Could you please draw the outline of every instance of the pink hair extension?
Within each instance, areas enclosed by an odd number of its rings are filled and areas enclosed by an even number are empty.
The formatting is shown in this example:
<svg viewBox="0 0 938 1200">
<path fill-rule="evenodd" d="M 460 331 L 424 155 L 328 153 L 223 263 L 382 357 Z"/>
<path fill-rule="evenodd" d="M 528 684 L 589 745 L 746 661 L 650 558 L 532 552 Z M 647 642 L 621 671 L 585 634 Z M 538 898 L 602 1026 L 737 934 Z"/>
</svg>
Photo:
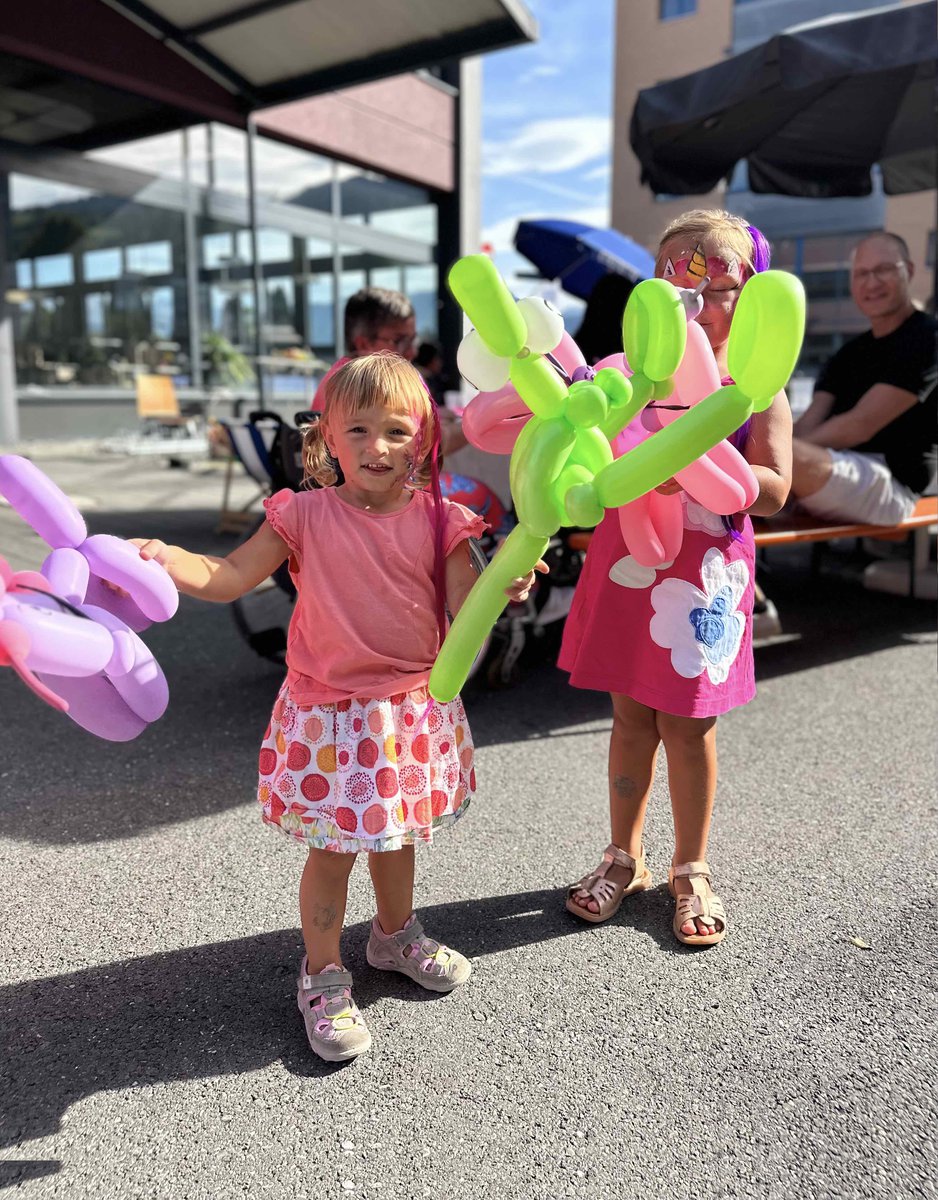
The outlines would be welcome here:
<svg viewBox="0 0 938 1200">
<path fill-rule="evenodd" d="M 441 427 L 436 405 L 431 396 L 431 408 L 433 424 L 433 439 L 431 447 L 431 477 L 430 481 L 434 507 L 434 584 L 436 613 L 441 645 L 446 635 L 445 554 L 445 518 L 440 484 L 439 453 L 441 438 Z"/>
</svg>

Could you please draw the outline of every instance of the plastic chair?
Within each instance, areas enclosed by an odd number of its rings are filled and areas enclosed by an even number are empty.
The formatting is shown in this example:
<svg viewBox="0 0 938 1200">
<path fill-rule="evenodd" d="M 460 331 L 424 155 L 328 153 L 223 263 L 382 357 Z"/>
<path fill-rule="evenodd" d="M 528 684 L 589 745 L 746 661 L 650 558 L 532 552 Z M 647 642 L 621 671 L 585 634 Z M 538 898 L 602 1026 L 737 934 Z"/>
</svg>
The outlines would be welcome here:
<svg viewBox="0 0 938 1200">
<path fill-rule="evenodd" d="M 253 413 L 246 422 L 220 421 L 228 436 L 231 452 L 226 469 L 222 502 L 217 532 L 243 532 L 254 519 L 250 511 L 259 500 L 271 494 L 274 475 L 271 452 L 280 424 L 279 417 L 265 418 L 263 414 Z M 233 509 L 229 503 L 233 471 L 235 462 L 239 462 L 251 479 L 259 485 L 259 489 L 241 508 Z"/>
</svg>

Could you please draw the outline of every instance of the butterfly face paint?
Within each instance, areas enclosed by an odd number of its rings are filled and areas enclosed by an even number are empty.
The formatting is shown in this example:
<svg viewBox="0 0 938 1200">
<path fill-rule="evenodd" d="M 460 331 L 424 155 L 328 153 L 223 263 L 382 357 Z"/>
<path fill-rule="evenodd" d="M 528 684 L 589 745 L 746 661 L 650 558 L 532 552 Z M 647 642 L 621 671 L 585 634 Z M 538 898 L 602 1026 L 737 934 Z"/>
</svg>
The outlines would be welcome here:
<svg viewBox="0 0 938 1200">
<path fill-rule="evenodd" d="M 699 243 L 689 256 L 685 254 L 674 259 L 668 257 L 661 276 L 666 279 L 676 277 L 685 278 L 696 285 L 705 277 L 712 279 L 727 277 L 742 282 L 742 275 L 739 257 L 731 253 L 728 259 L 718 255 L 705 256 Z"/>
</svg>

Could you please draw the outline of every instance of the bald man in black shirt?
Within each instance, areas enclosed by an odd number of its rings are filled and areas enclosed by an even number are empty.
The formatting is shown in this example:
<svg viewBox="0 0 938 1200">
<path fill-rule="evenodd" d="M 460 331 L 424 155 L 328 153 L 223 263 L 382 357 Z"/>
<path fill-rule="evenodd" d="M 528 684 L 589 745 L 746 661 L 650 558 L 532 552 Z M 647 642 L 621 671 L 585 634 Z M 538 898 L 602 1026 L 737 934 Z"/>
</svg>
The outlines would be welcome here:
<svg viewBox="0 0 938 1200">
<path fill-rule="evenodd" d="M 905 241 L 896 235 L 881 230 L 863 237 L 853 253 L 850 290 L 857 306 L 870 322 L 870 331 L 846 343 L 821 370 L 810 407 L 795 424 L 792 494 L 803 508 L 821 518 L 891 526 L 906 518 L 932 478 L 938 406 L 936 399 L 936 321 L 912 304 L 910 283 L 914 270 Z"/>
</svg>

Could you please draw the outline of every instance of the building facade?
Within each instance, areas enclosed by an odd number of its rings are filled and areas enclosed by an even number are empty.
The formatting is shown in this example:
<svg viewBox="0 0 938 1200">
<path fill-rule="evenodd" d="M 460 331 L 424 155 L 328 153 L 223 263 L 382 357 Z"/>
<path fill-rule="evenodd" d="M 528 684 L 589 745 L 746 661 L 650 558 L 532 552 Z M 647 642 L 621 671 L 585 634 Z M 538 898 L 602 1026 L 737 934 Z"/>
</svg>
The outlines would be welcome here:
<svg viewBox="0 0 938 1200">
<path fill-rule="evenodd" d="M 765 233 L 773 246 L 773 265 L 796 272 L 804 282 L 808 299 L 808 320 L 800 367 L 805 373 L 813 373 L 845 340 L 865 327 L 849 296 L 849 251 L 857 239 L 870 229 L 887 228 L 905 237 L 918 270 L 912 284 L 916 299 L 923 303 L 930 297 L 935 250 L 935 191 L 887 197 L 878 186 L 869 197 L 817 200 L 756 194 L 747 189 L 745 165 L 741 164 L 729 185 L 702 196 L 656 197 L 640 181 L 640 168 L 627 139 L 630 116 L 639 90 L 718 62 L 796 24 L 835 14 L 855 13 L 881 6 L 881 0 L 620 0 L 617 6 L 612 211 L 613 225 L 654 250 L 661 230 L 676 216 L 691 207 L 721 207 L 743 215 Z"/>
<path fill-rule="evenodd" d="M 262 111 L 246 130 L 224 124 L 204 123 L 81 152 L 37 147 L 0 139 L 0 249 L 7 316 L 7 382 L 16 392 L 16 433 L 23 437 L 98 432 L 107 406 L 132 411 L 136 377 L 145 372 L 171 375 L 181 403 L 225 389 L 230 396 L 289 410 L 305 407 L 319 375 L 343 351 L 342 314 L 347 297 L 366 284 L 404 291 L 414 303 L 420 337 L 458 341 L 458 313 L 447 312 L 440 270 L 478 239 L 478 175 L 464 168 L 476 134 L 479 63 L 470 62 L 391 78 Z M 89 413 L 98 406 L 98 429 L 89 429 Z"/>
</svg>

